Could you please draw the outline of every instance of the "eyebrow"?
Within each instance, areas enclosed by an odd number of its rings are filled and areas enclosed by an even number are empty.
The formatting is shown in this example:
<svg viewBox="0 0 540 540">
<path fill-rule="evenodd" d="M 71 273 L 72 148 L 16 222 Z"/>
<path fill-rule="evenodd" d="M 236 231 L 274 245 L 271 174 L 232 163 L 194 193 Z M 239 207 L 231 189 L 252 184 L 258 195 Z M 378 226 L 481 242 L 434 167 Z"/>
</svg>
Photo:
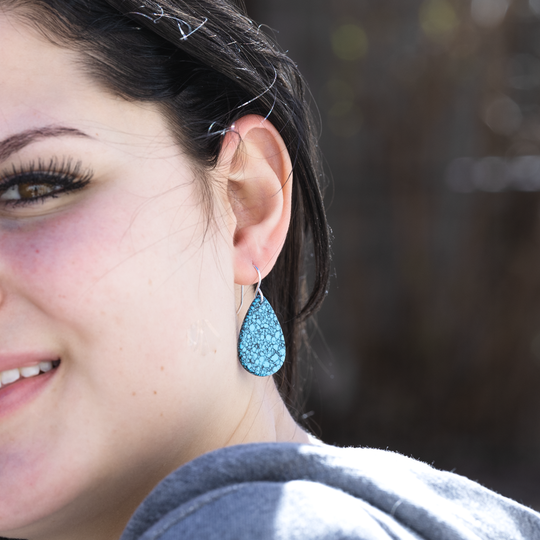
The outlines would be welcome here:
<svg viewBox="0 0 540 540">
<path fill-rule="evenodd" d="M 54 125 L 28 130 L 18 133 L 0 141 L 0 162 L 6 160 L 13 154 L 21 150 L 31 144 L 43 139 L 67 136 L 91 138 L 86 134 L 78 129 L 62 126 Z"/>
</svg>

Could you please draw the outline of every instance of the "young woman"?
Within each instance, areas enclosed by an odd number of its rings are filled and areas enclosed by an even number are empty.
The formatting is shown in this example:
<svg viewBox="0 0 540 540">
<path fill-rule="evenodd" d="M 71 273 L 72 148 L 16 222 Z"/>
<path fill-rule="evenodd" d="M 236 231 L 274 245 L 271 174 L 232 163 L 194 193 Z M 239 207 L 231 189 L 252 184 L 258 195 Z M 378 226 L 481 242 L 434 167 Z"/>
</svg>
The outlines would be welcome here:
<svg viewBox="0 0 540 540">
<path fill-rule="evenodd" d="M 539 515 L 461 478 L 384 451 L 338 449 L 321 445 L 295 423 L 286 406 L 294 403 L 295 367 L 301 324 L 321 303 L 328 275 L 328 236 L 318 183 L 317 154 L 302 81 L 293 63 L 273 46 L 246 16 L 227 0 L 167 1 L 159 4 L 148 0 L 0 0 L 0 536 L 41 540 L 324 538 L 386 539 L 391 538 L 540 538 Z M 304 261 L 311 258 L 315 276 L 310 290 L 306 287 Z"/>
</svg>

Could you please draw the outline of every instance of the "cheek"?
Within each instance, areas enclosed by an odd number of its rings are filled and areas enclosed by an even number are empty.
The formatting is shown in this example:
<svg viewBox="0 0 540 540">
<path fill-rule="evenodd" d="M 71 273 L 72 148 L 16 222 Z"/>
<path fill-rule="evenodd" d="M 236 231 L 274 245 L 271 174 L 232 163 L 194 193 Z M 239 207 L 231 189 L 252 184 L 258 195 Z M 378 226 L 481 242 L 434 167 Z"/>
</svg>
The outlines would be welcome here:
<svg viewBox="0 0 540 540">
<path fill-rule="evenodd" d="M 118 352 L 122 341 L 134 344 L 137 336 L 150 333 L 157 342 L 159 334 L 165 343 L 170 337 L 167 333 L 172 326 L 176 335 L 180 329 L 186 343 L 189 324 L 204 317 L 196 311 L 205 307 L 197 301 L 200 291 L 204 292 L 216 281 L 203 274 L 210 272 L 213 258 L 209 253 L 204 258 L 202 242 L 205 217 L 192 201 L 193 195 L 187 190 L 176 190 L 173 197 L 150 201 L 123 191 L 108 190 L 53 215 L 10 223 L 0 219 L 0 293 L 10 301 L 39 315 L 25 319 L 45 323 L 41 327 L 52 329 L 55 336 L 73 336 L 88 348 L 105 347 Z M 5 315 L 11 309 L 4 305 Z"/>
<path fill-rule="evenodd" d="M 100 273 L 103 273 L 113 257 L 118 257 L 121 238 L 126 229 L 121 230 L 122 217 L 117 208 L 115 213 L 109 212 L 107 207 L 91 208 L 98 205 L 94 203 L 68 211 L 62 214 L 40 218 L 33 223 L 20 222 L 13 224 L 0 223 L 0 288 L 6 289 L 3 294 L 16 293 L 21 294 L 41 307 L 60 304 L 65 300 L 72 302 L 82 296 L 92 283 L 98 281 Z"/>
</svg>

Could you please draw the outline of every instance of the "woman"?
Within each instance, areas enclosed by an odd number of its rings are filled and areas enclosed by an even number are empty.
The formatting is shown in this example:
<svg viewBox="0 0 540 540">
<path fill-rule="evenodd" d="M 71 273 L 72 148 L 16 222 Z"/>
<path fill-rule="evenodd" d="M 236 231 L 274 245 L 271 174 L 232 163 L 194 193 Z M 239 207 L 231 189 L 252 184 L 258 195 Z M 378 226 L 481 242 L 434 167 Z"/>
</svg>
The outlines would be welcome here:
<svg viewBox="0 0 540 540">
<path fill-rule="evenodd" d="M 240 538 L 533 538 L 540 530 L 539 515 L 461 478 L 393 454 L 372 450 L 343 450 L 321 445 L 295 423 L 286 405 L 293 405 L 295 364 L 301 323 L 321 304 L 328 275 L 328 237 L 319 189 L 315 146 L 302 82 L 294 67 L 230 1 L 64 0 L 1 0 L 0 5 L 0 473 L 0 536 L 31 539 Z M 304 247 L 309 236 L 314 263 L 314 286 L 307 292 L 303 277 Z"/>
</svg>

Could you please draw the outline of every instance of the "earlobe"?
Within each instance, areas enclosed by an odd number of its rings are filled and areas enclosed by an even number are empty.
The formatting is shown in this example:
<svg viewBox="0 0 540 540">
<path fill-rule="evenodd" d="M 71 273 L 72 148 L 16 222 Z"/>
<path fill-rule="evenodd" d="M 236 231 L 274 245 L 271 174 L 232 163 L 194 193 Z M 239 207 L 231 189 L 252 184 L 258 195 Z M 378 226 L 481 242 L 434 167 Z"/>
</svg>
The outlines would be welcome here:
<svg viewBox="0 0 540 540">
<path fill-rule="evenodd" d="M 247 285 L 257 282 L 253 264 L 259 267 L 263 278 L 271 271 L 285 241 L 290 221 L 292 188 L 292 166 L 290 157 L 284 142 L 276 128 L 267 120 L 257 115 L 248 115 L 235 122 L 223 142 L 218 168 L 227 179 L 228 185 L 228 200 L 235 217 L 234 248 L 235 283 Z"/>
</svg>

